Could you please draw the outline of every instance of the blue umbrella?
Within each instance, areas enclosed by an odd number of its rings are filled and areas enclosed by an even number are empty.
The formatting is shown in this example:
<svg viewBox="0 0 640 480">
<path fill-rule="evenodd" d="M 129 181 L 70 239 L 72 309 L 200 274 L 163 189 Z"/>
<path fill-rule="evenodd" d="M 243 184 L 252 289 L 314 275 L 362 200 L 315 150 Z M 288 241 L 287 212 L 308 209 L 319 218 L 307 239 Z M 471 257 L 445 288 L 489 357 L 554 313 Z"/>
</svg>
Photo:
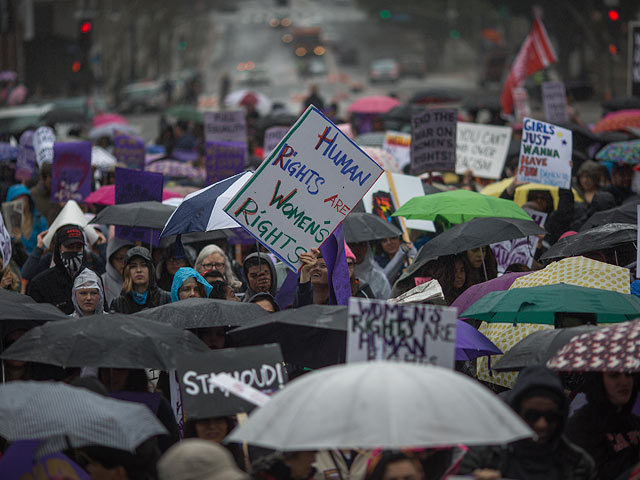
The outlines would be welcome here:
<svg viewBox="0 0 640 480">
<path fill-rule="evenodd" d="M 455 361 L 473 360 L 482 356 L 489 356 L 499 354 L 503 352 L 484 335 L 475 328 L 462 320 L 457 320 L 457 324 L 455 346 Z"/>
<path fill-rule="evenodd" d="M 251 177 L 252 172 L 243 172 L 213 184 L 205 188 L 187 195 L 168 220 L 160 236 L 162 237 L 193 232 L 201 232 L 231 228 L 240 228 L 239 224 L 224 212 L 223 209 L 229 201 Z"/>
</svg>

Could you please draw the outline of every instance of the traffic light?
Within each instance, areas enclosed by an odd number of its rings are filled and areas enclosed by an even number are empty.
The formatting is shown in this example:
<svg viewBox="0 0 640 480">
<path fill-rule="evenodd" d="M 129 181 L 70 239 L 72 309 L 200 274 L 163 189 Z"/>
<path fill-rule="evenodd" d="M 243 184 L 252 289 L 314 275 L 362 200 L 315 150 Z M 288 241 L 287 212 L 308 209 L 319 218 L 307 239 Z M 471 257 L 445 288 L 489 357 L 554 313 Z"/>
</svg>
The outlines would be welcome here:
<svg viewBox="0 0 640 480">
<path fill-rule="evenodd" d="M 178 51 L 184 51 L 186 50 L 188 46 L 188 42 L 187 41 L 184 37 L 180 37 L 177 48 L 178 48 Z"/>
<path fill-rule="evenodd" d="M 392 19 L 391 18 L 391 12 L 387 9 L 382 9 L 384 10 L 380 10 L 379 14 L 381 19 L 386 20 Z"/>
<path fill-rule="evenodd" d="M 75 73 L 79 73 L 82 68 L 82 63 L 78 60 L 77 60 L 72 63 L 72 72 Z"/>
<path fill-rule="evenodd" d="M 609 9 L 608 14 L 608 16 L 609 20 L 614 21 L 614 22 L 618 20 L 620 16 L 618 11 L 614 9 Z"/>
<path fill-rule="evenodd" d="M 81 34 L 85 35 L 90 33 L 92 29 L 92 25 L 91 21 L 86 20 L 86 21 L 81 22 L 80 26 L 80 30 Z"/>
</svg>

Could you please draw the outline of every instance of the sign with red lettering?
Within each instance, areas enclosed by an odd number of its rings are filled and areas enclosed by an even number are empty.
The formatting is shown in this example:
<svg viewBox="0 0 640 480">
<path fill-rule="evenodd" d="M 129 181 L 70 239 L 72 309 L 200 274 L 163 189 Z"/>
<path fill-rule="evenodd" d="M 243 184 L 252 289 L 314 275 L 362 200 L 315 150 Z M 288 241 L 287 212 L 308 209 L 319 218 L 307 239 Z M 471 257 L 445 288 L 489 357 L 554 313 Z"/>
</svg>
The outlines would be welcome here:
<svg viewBox="0 0 640 480">
<path fill-rule="evenodd" d="M 310 106 L 273 150 L 251 178 L 223 209 L 248 232 L 278 257 L 290 268 L 297 271 L 301 267 L 300 254 L 320 246 L 338 226 L 383 172 L 382 168 L 341 131 L 315 107 Z"/>
</svg>

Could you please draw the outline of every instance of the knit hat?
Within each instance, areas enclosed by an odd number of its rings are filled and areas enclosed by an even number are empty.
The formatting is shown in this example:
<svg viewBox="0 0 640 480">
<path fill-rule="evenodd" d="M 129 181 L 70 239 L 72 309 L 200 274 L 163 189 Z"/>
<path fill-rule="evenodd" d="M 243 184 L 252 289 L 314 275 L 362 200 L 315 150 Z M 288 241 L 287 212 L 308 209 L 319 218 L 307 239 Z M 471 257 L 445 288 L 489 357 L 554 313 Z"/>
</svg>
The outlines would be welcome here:
<svg viewBox="0 0 640 480">
<path fill-rule="evenodd" d="M 209 441 L 194 438 L 184 440 L 170 447 L 159 461 L 157 467 L 159 480 L 250 480 L 249 476 L 237 467 L 231 455 L 224 447 Z"/>
<path fill-rule="evenodd" d="M 345 243 L 345 251 L 346 257 L 347 259 L 351 258 L 355 263 L 356 259 L 356 258 L 353 252 L 352 251 L 348 246 L 346 242 Z"/>
</svg>

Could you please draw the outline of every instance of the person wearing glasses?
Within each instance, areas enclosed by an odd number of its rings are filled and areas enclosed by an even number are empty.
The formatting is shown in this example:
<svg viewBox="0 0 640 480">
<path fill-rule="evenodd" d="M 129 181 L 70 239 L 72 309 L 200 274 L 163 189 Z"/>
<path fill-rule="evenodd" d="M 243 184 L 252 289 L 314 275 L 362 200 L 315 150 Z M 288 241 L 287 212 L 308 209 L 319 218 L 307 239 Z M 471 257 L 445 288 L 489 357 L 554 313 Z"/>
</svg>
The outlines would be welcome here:
<svg viewBox="0 0 640 480">
<path fill-rule="evenodd" d="M 472 474 L 475 478 L 492 479 L 508 478 L 513 479 L 546 479 L 587 480 L 595 478 L 595 463 L 588 453 L 570 441 L 564 434 L 568 413 L 568 404 L 561 381 L 555 373 L 542 366 L 531 366 L 522 370 L 513 388 L 504 398 L 514 411 L 526 422 L 536 435 L 536 438 L 525 439 L 501 446 L 474 447 L 469 449 L 463 460 L 457 473 L 461 475 Z"/>
<path fill-rule="evenodd" d="M 232 287 L 235 292 L 239 291 L 242 286 L 242 282 L 238 280 L 233 271 L 230 260 L 223 250 L 219 246 L 212 244 L 204 247 L 196 258 L 196 262 L 195 269 L 199 274 L 204 276 L 205 273 L 215 270 L 223 274 L 224 278 L 228 284 Z"/>
</svg>

